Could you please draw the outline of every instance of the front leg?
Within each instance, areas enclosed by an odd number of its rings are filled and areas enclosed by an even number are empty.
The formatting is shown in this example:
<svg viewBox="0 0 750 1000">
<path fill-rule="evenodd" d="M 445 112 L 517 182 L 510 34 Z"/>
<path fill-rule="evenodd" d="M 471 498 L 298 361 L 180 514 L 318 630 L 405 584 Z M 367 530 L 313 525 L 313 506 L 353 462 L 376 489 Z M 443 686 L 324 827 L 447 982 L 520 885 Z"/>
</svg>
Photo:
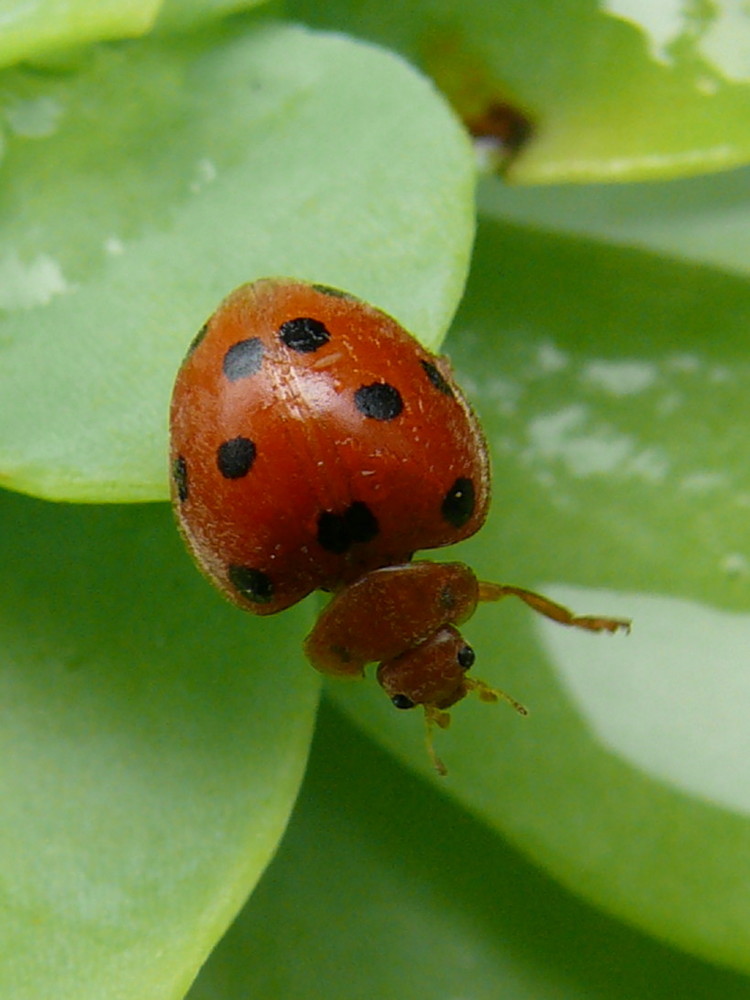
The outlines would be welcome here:
<svg viewBox="0 0 750 1000">
<path fill-rule="evenodd" d="M 516 596 L 537 612 L 563 625 L 580 628 L 589 631 L 614 633 L 620 630 L 630 632 L 631 621 L 627 619 L 575 614 L 567 608 L 544 596 L 523 588 L 479 581 L 479 601 L 497 601 L 509 596 Z"/>
</svg>

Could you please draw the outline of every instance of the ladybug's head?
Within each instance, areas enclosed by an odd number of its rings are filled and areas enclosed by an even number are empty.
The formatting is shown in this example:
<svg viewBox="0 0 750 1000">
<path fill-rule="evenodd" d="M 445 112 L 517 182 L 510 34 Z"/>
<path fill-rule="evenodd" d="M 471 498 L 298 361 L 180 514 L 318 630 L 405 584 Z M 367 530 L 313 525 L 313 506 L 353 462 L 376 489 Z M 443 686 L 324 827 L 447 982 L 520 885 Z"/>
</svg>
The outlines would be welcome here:
<svg viewBox="0 0 750 1000">
<path fill-rule="evenodd" d="M 466 671 L 474 664 L 475 654 L 455 627 L 448 625 L 440 628 L 422 642 L 396 657 L 381 663 L 377 672 L 378 681 L 397 708 L 406 709 L 422 705 L 442 710 L 450 708 L 468 693 Z"/>
<path fill-rule="evenodd" d="M 507 701 L 521 714 L 527 715 L 526 709 L 505 693 L 491 688 L 483 682 L 466 676 L 475 659 L 474 650 L 453 625 L 447 625 L 440 628 L 419 644 L 399 655 L 380 664 L 377 673 L 377 679 L 396 708 L 405 710 L 421 705 L 424 709 L 428 732 L 428 750 L 438 773 L 446 774 L 444 766 L 433 750 L 431 734 L 433 724 L 445 729 L 451 720 L 447 710 L 472 691 L 476 691 L 482 701 L 495 702 L 501 698 Z"/>
</svg>

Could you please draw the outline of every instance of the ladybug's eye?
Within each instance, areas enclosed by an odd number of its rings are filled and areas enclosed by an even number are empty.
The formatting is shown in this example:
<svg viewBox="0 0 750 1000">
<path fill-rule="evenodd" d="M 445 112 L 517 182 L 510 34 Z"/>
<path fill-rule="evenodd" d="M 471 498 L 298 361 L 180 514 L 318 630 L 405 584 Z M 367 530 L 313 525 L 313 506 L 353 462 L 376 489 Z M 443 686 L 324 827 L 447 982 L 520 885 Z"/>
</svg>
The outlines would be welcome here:
<svg viewBox="0 0 750 1000">
<path fill-rule="evenodd" d="M 475 653 L 472 647 L 467 644 L 460 649 L 457 654 L 457 660 L 461 668 L 465 670 L 469 669 L 475 663 Z"/>
<path fill-rule="evenodd" d="M 392 703 L 397 709 L 406 710 L 415 707 L 415 703 L 405 695 L 401 694 L 396 694 L 391 699 Z"/>
</svg>

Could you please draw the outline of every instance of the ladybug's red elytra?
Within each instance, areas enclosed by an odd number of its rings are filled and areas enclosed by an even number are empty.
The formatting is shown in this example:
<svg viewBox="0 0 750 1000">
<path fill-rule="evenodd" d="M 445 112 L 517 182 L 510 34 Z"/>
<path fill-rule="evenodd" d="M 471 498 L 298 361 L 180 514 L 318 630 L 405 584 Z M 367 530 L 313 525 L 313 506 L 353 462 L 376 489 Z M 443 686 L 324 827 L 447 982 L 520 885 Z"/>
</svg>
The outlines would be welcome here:
<svg viewBox="0 0 750 1000">
<path fill-rule="evenodd" d="M 475 654 L 456 628 L 472 615 L 478 602 L 516 596 L 541 613 L 565 625 L 610 632 L 629 628 L 627 620 L 577 616 L 546 598 L 521 588 L 480 582 L 465 564 L 412 561 L 414 551 L 448 545 L 473 535 L 485 521 L 489 503 L 489 459 L 482 431 L 445 358 L 431 354 L 392 318 L 352 296 L 330 287 L 277 277 L 243 285 L 227 297 L 193 340 L 177 376 L 171 404 L 171 476 L 173 501 L 183 536 L 199 567 L 233 603 L 261 616 L 282 611 L 320 587 L 334 594 L 303 646 L 312 665 L 325 674 L 361 676 L 367 663 L 378 662 L 377 679 L 398 709 L 423 705 L 428 725 L 428 745 L 437 770 L 445 772 L 429 740 L 430 725 L 447 726 L 449 708 L 474 689 L 484 701 L 503 697 L 525 714 L 519 703 L 468 675 Z"/>
</svg>

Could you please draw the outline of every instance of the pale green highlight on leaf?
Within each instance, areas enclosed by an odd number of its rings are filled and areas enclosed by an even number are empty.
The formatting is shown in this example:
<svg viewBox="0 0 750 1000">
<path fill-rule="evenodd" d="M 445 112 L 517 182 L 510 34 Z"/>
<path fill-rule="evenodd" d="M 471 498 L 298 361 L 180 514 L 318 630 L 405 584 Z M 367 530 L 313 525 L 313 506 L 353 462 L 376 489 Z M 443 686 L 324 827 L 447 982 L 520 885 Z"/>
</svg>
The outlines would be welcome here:
<svg viewBox="0 0 750 1000">
<path fill-rule="evenodd" d="M 659 255 L 714 266 L 722 271 L 750 273 L 750 170 L 744 168 L 718 174 L 677 180 L 670 183 L 650 183 L 623 185 L 587 185 L 523 188 L 504 185 L 494 178 L 485 178 L 480 188 L 479 205 L 483 213 L 524 227 L 574 236 L 584 236 L 608 245 L 631 247 L 653 252 Z"/>
<path fill-rule="evenodd" d="M 147 32 L 152 25 L 160 5 L 158 0 L 41 0 L 0 0 L 0 66 L 35 58 L 43 58 L 72 46 L 78 46 L 104 39 L 139 36 Z"/>
</svg>

